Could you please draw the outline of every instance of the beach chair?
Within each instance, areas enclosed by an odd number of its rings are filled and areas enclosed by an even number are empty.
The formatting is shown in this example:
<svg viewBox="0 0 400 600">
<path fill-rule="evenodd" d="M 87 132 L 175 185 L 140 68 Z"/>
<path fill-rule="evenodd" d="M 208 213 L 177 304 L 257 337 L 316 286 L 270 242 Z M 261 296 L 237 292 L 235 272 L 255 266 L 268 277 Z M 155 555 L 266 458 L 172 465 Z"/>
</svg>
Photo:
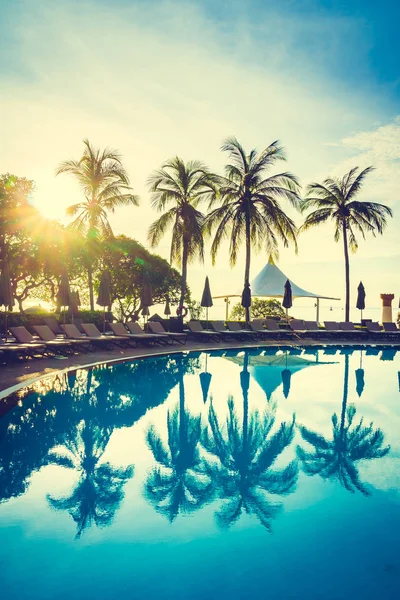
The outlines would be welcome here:
<svg viewBox="0 0 400 600">
<path fill-rule="evenodd" d="M 10 331 L 11 333 L 18 343 L 18 345 L 22 345 L 27 350 L 27 354 L 31 356 L 39 355 L 40 356 L 44 356 L 44 354 L 48 353 L 48 344 L 43 343 L 34 338 L 30 332 L 23 326 L 19 326 L 15 327 L 10 327 Z M 31 352 L 28 352 L 30 348 Z"/>
<path fill-rule="evenodd" d="M 366 326 L 367 332 L 369 337 L 376 339 L 384 339 L 388 337 L 387 333 L 381 327 L 378 322 L 368 322 L 370 321 L 366 322 Z"/>
<path fill-rule="evenodd" d="M 249 326 L 252 331 L 257 334 L 258 337 L 265 340 L 272 337 L 270 332 L 267 331 L 264 327 L 264 321 L 260 320 L 249 321 Z"/>
<path fill-rule="evenodd" d="M 128 338 L 124 336 L 112 335 L 108 335 L 102 334 L 95 324 L 91 323 L 82 323 L 82 327 L 85 333 L 88 337 L 92 339 L 104 339 L 111 342 L 116 345 L 121 347 L 125 347 L 132 344 L 133 341 Z"/>
<path fill-rule="evenodd" d="M 138 343 L 142 343 L 145 345 L 150 345 L 160 341 L 156 337 L 141 331 L 137 333 L 128 332 L 123 323 L 111 323 L 110 321 L 109 325 L 114 335 L 119 336 L 126 337 Z"/>
<path fill-rule="evenodd" d="M 191 320 L 187 324 L 191 335 L 195 338 L 200 340 L 215 341 L 220 342 L 220 335 L 214 331 L 206 330 L 201 325 L 200 321 Z"/>
<path fill-rule="evenodd" d="M 279 328 L 279 323 L 274 319 L 268 319 L 268 317 L 265 321 L 266 330 L 271 334 L 275 334 L 270 337 L 276 337 L 280 339 L 293 339 L 293 332 L 289 330 Z"/>
<path fill-rule="evenodd" d="M 94 337 L 88 336 L 81 332 L 79 330 L 75 324 L 66 324 L 62 326 L 62 327 L 68 339 L 75 340 L 85 340 L 90 342 L 91 346 L 95 346 L 101 348 L 112 349 L 115 345 L 112 339 L 108 339 L 108 336 L 100 337 Z"/>
<path fill-rule="evenodd" d="M 240 327 L 239 323 L 231 321 L 227 321 L 227 326 L 228 330 L 237 333 L 243 339 L 249 339 L 254 340 L 258 338 L 258 334 L 255 332 L 251 330 L 247 330 Z"/>
<path fill-rule="evenodd" d="M 212 321 L 211 324 L 213 330 L 217 332 L 222 338 L 227 339 L 242 339 L 242 336 L 241 336 L 235 332 L 227 329 L 225 329 L 223 321 Z"/>
<path fill-rule="evenodd" d="M 64 336 L 65 335 L 60 325 L 60 324 L 55 317 L 44 317 L 43 320 L 44 324 L 48 327 L 49 327 L 52 332 L 57 336 Z"/>
<path fill-rule="evenodd" d="M 146 336 L 142 338 L 145 343 L 147 338 L 152 339 L 156 343 L 163 345 L 173 345 L 173 340 L 167 336 L 163 334 L 158 334 L 146 332 L 143 330 L 138 322 L 126 322 L 126 327 L 128 328 L 129 332 L 136 335 Z"/>
<path fill-rule="evenodd" d="M 86 340 L 69 340 L 62 338 L 57 337 L 55 333 L 46 325 L 42 325 L 38 326 L 33 326 L 33 328 L 41 340 L 47 343 L 52 343 L 52 347 L 55 349 L 64 349 L 71 352 L 78 351 L 87 352 L 90 346 L 90 342 Z"/>
<path fill-rule="evenodd" d="M 15 344 L 11 342 L 5 342 L 0 344 L 0 349 L 2 353 L 2 359 L 6 364 L 9 359 L 16 360 L 21 359 L 25 359 L 29 356 L 30 357 L 35 357 L 34 349 L 32 345 L 26 344 Z M 41 352 L 39 355 L 42 356 Z"/>
<path fill-rule="evenodd" d="M 395 338 L 399 336 L 400 336 L 400 331 L 395 322 L 384 322 L 382 323 L 383 331 L 386 333 L 390 336 Z"/>
<path fill-rule="evenodd" d="M 177 333 L 167 332 L 164 328 L 161 323 L 154 321 L 149 321 L 147 324 L 152 334 L 155 334 L 168 336 L 168 338 L 181 344 L 185 344 L 187 340 L 187 333 Z"/>
</svg>

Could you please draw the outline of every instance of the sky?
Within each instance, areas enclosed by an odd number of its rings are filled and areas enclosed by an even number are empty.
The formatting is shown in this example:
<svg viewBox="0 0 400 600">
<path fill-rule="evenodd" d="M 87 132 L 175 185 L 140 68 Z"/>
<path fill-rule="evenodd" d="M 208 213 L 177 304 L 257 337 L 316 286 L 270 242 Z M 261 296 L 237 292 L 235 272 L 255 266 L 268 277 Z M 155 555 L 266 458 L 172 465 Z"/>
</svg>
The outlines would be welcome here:
<svg viewBox="0 0 400 600">
<path fill-rule="evenodd" d="M 367 308 L 380 306 L 380 292 L 400 293 L 398 282 L 400 206 L 400 84 L 398 61 L 400 42 L 396 28 L 400 17 L 400 7 L 393 1 L 282 0 L 278 3 L 261 0 L 178 0 L 80 0 L 0 0 L 0 172 L 10 172 L 35 180 L 34 202 L 45 215 L 66 222 L 65 207 L 80 200 L 80 188 L 66 175 L 55 177 L 55 170 L 60 161 L 81 156 L 84 137 L 98 147 L 111 147 L 120 150 L 134 190 L 141 198 L 140 208 L 119 209 L 110 219 L 114 232 L 127 234 L 146 244 L 147 228 L 157 215 L 150 206 L 146 181 L 150 173 L 171 156 L 202 160 L 212 169 L 221 173 L 226 158 L 219 148 L 226 137 L 235 135 L 247 149 L 262 149 L 278 138 L 287 152 L 287 168 L 299 176 L 303 186 L 331 175 L 341 176 L 354 166 L 375 166 L 375 172 L 369 176 L 359 197 L 390 205 L 395 215 L 383 237 L 369 238 L 351 258 L 352 295 L 361 278 L 367 290 Z M 300 236 L 298 256 L 292 249 L 280 249 L 279 267 L 300 286 L 325 295 L 344 297 L 343 248 L 333 241 L 333 229 L 329 225 Z M 234 269 L 229 268 L 226 248 L 222 248 L 215 267 L 211 265 L 208 248 L 205 265 L 194 264 L 189 267 L 189 284 L 195 296 L 200 294 L 206 273 L 210 278 L 213 295 L 241 291 L 243 279 L 243 253 Z M 269 258 L 264 252 L 252 257 L 251 273 L 254 278 Z M 155 251 L 168 259 L 170 237 L 166 237 Z M 285 206 L 300 226 L 302 217 Z"/>
</svg>

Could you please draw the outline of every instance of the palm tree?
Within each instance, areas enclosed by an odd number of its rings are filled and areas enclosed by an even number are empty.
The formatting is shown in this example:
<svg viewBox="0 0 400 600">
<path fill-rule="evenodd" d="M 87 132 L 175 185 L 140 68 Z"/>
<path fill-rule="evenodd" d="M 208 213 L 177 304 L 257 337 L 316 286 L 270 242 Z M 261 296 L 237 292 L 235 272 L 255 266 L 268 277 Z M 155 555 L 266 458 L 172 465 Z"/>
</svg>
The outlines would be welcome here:
<svg viewBox="0 0 400 600">
<path fill-rule="evenodd" d="M 257 250 L 264 247 L 271 254 L 277 255 L 277 248 L 279 239 L 287 247 L 290 241 L 296 244 L 296 227 L 292 219 L 287 216 L 280 206 L 280 198 L 286 198 L 295 208 L 299 206 L 300 199 L 298 194 L 299 182 L 293 174 L 284 172 L 266 177 L 266 170 L 280 160 L 285 160 L 283 149 L 276 140 L 259 154 L 253 149 L 248 156 L 238 140 L 232 138 L 225 140 L 221 150 L 229 153 L 230 161 L 225 168 L 226 177 L 221 178 L 219 192 L 221 205 L 211 211 L 206 220 L 206 230 L 209 234 L 215 228 L 215 235 L 211 249 L 213 264 L 222 241 L 230 235 L 230 264 L 235 266 L 240 245 L 245 238 L 246 252 L 244 286 L 249 287 L 251 252 L 252 247 Z M 246 307 L 246 322 L 250 317 L 250 310 Z M 211 198 L 210 208 L 214 205 L 215 198 Z"/>
<path fill-rule="evenodd" d="M 246 352 L 243 371 L 241 373 L 241 384 L 243 395 L 243 417 L 241 426 L 236 413 L 232 395 L 228 400 L 228 415 L 225 429 L 219 422 L 211 402 L 209 413 L 209 427 L 203 431 L 202 443 L 207 452 L 219 459 L 217 464 L 208 464 L 207 469 L 221 498 L 227 501 L 216 515 L 219 526 L 228 527 L 239 518 L 243 510 L 249 514 L 254 514 L 269 532 L 271 528 L 271 522 L 282 508 L 282 504 L 269 501 L 268 495 L 287 495 L 295 490 L 298 473 L 297 460 L 292 461 L 284 468 L 272 469 L 276 460 L 293 439 L 295 419 L 289 424 L 283 422 L 277 432 L 270 434 L 276 419 L 271 411 L 266 411 L 261 417 L 256 410 L 249 417 L 248 402 L 249 376 L 248 368 L 248 356 Z"/>
<path fill-rule="evenodd" d="M 340 422 L 336 412 L 332 417 L 332 439 L 326 439 L 321 435 L 303 426 L 299 427 L 303 439 L 314 448 L 310 451 L 298 446 L 297 454 L 302 464 L 303 471 L 308 475 L 318 474 L 324 479 L 337 479 L 349 492 L 353 493 L 357 490 L 366 495 L 370 494 L 360 479 L 356 463 L 361 460 L 369 460 L 385 456 L 389 452 L 390 446 L 382 447 L 384 440 L 384 433 L 379 429 L 374 429 L 372 422 L 365 427 L 362 417 L 358 424 L 353 422 L 357 410 L 354 405 L 347 406 L 348 394 L 349 359 L 346 354 L 345 360 L 343 398 Z"/>
<path fill-rule="evenodd" d="M 86 235 L 87 243 L 87 266 L 90 303 L 90 308 L 94 311 L 93 274 L 93 264 L 99 239 L 113 237 L 113 233 L 108 218 L 108 213 L 114 213 L 118 206 L 138 205 L 138 197 L 132 193 L 128 176 L 122 164 L 121 156 L 117 151 L 109 149 L 102 150 L 94 148 L 88 140 L 84 140 L 84 151 L 82 157 L 78 160 L 68 160 L 61 163 L 56 171 L 56 175 L 63 173 L 68 173 L 74 176 L 82 189 L 84 196 L 84 201 L 70 206 L 67 210 L 68 215 L 75 218 L 71 225 L 81 233 Z"/>
<path fill-rule="evenodd" d="M 150 226 L 148 234 L 149 241 L 152 247 L 157 246 L 169 227 L 172 226 L 172 237 L 170 255 L 170 262 L 178 265 L 182 268 L 181 291 L 177 314 L 181 314 L 187 288 L 187 267 L 188 263 L 197 259 L 204 260 L 204 251 L 203 228 L 205 215 L 197 209 L 201 201 L 210 201 L 215 195 L 218 178 L 210 172 L 204 164 L 198 161 L 192 161 L 185 163 L 179 156 L 165 162 L 160 170 L 155 171 L 148 180 L 151 197 L 152 207 L 163 214 Z M 172 203 L 172 208 L 165 209 Z"/>
<path fill-rule="evenodd" d="M 322 184 L 313 183 L 308 186 L 306 198 L 302 201 L 301 208 L 302 212 L 315 208 L 306 218 L 300 230 L 306 230 L 331 220 L 335 223 L 334 239 L 337 243 L 343 236 L 345 266 L 345 320 L 349 322 L 350 306 L 350 289 L 349 248 L 354 253 L 358 247 L 356 236 L 357 232 L 365 239 L 366 233 L 371 232 L 375 237 L 376 233 L 382 234 L 387 222 L 386 216 L 393 216 L 390 208 L 384 205 L 372 202 L 354 200 L 360 190 L 367 175 L 374 169 L 370 166 L 362 171 L 357 167 L 350 170 L 342 179 L 334 178 L 327 178 Z"/>
<path fill-rule="evenodd" d="M 159 513 L 167 517 L 171 523 L 180 512 L 192 513 L 211 501 L 213 494 L 212 482 L 206 473 L 203 460 L 200 455 L 199 448 L 201 433 L 201 418 L 192 416 L 185 408 L 184 371 L 181 359 L 179 365 L 180 374 L 179 385 L 179 404 L 172 413 L 168 411 L 167 423 L 168 437 L 168 449 L 156 432 L 154 426 L 150 426 L 146 437 L 148 445 L 158 465 L 149 475 L 145 485 L 145 496 Z"/>
<path fill-rule="evenodd" d="M 47 497 L 50 505 L 57 510 L 67 510 L 77 525 L 77 539 L 81 536 L 84 530 L 94 523 L 101 528 L 111 524 L 124 496 L 123 487 L 133 474 L 133 465 L 120 469 L 107 462 L 100 462 L 106 448 L 110 435 L 110 431 L 92 423 L 87 424 L 82 420 L 78 425 L 75 431 L 75 435 L 65 441 L 63 445 L 50 451 L 48 457 L 47 464 L 54 464 L 77 471 L 80 479 L 68 497 L 56 498 L 49 495 Z"/>
</svg>

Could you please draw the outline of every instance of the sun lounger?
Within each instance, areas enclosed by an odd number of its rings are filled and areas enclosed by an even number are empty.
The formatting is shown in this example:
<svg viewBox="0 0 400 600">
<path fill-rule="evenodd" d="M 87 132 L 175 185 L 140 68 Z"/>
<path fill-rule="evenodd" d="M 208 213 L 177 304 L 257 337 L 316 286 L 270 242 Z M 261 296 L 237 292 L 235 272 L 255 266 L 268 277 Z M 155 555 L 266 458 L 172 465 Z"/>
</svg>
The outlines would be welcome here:
<svg viewBox="0 0 400 600">
<path fill-rule="evenodd" d="M 270 337 L 277 337 L 281 339 L 293 339 L 293 332 L 289 330 L 285 329 L 281 329 L 278 322 L 274 319 L 268 319 L 268 317 L 265 321 L 266 330 L 272 334 L 273 333 L 274 335 Z"/>
<path fill-rule="evenodd" d="M 397 335 L 400 335 L 400 330 L 394 322 L 384 322 L 383 324 L 382 322 L 383 330 L 387 333 L 391 334 L 393 333 Z"/>
<path fill-rule="evenodd" d="M 226 339 L 241 339 L 241 336 L 236 333 L 236 332 L 225 329 L 224 324 L 222 321 L 212 321 L 211 324 L 213 330 L 217 332 L 220 336 Z"/>
<path fill-rule="evenodd" d="M 152 336 L 151 334 L 147 334 L 142 331 L 139 333 L 134 333 L 128 332 L 123 323 L 109 323 L 111 329 L 114 335 L 118 336 L 122 336 L 132 340 L 138 343 L 142 343 L 146 345 L 150 345 L 150 344 L 159 342 L 156 336 Z"/>
<path fill-rule="evenodd" d="M 77 340 L 85 340 L 90 342 L 92 346 L 104 347 L 111 348 L 115 345 L 112 339 L 108 339 L 108 336 L 100 337 L 94 337 L 88 336 L 84 334 L 79 331 L 75 324 L 66 324 L 62 326 L 62 327 L 68 339 Z"/>
<path fill-rule="evenodd" d="M 264 327 L 264 321 L 260 320 L 254 320 L 249 322 L 249 326 L 252 331 L 257 334 L 259 338 L 263 339 L 267 339 L 273 337 L 272 335 L 271 337 L 271 332 L 267 331 Z"/>
<path fill-rule="evenodd" d="M 337 322 L 325 321 L 324 323 L 326 331 L 328 332 L 335 333 L 340 333 L 341 331 L 340 324 Z"/>
<path fill-rule="evenodd" d="M 389 337 L 388 333 L 384 331 L 378 322 L 366 322 L 366 326 L 368 334 L 371 338 L 383 340 L 388 338 Z"/>
<path fill-rule="evenodd" d="M 35 345 L 25 344 L 15 344 L 11 342 L 5 342 L 0 344 L 0 349 L 3 354 L 4 363 L 10 359 L 27 358 L 27 356 L 35 357 Z M 39 352 L 40 357 L 43 355 L 44 345 Z"/>
<path fill-rule="evenodd" d="M 191 335 L 195 338 L 200 340 L 215 341 L 220 342 L 220 335 L 214 331 L 205 330 L 200 322 L 200 321 L 191 320 L 187 324 Z"/>
<path fill-rule="evenodd" d="M 123 347 L 131 344 L 133 340 L 131 340 L 125 336 L 109 335 L 102 334 L 95 324 L 91 323 L 82 323 L 82 327 L 85 333 L 88 337 L 92 339 L 103 339 L 107 341 L 111 341 L 114 344 Z"/>
<path fill-rule="evenodd" d="M 46 317 L 42 319 L 44 320 L 43 321 L 50 329 L 56 336 L 63 336 L 64 338 L 64 333 L 60 325 L 60 324 L 55 317 Z"/>
<path fill-rule="evenodd" d="M 161 323 L 156 321 L 149 321 L 148 326 L 152 334 L 166 335 L 171 339 L 178 342 L 178 343 L 185 344 L 187 339 L 187 333 L 174 333 L 166 331 Z"/>
<path fill-rule="evenodd" d="M 54 332 L 46 325 L 39 326 L 33 326 L 33 328 L 41 340 L 47 343 L 53 342 L 52 347 L 55 349 L 63 349 L 71 351 L 78 351 L 87 352 L 90 346 L 90 342 L 86 340 L 68 340 L 64 338 L 58 338 Z"/>
<path fill-rule="evenodd" d="M 158 334 L 146 332 L 143 330 L 138 322 L 132 322 L 134 321 L 126 323 L 127 328 L 128 328 L 130 333 L 139 335 L 144 337 L 143 338 L 146 342 L 146 338 L 153 339 L 157 343 L 165 345 L 166 344 L 173 344 L 173 340 L 164 334 Z"/>
<path fill-rule="evenodd" d="M 227 327 L 229 331 L 232 331 L 236 333 L 242 337 L 242 339 L 250 339 L 254 340 L 257 339 L 258 335 L 256 332 L 249 330 L 244 329 L 240 327 L 239 323 L 235 322 L 227 321 Z"/>
<path fill-rule="evenodd" d="M 10 331 L 13 336 L 19 344 L 23 344 L 26 348 L 30 348 L 35 351 L 35 353 L 42 356 L 50 350 L 56 353 L 60 350 L 50 342 L 43 343 L 34 338 L 30 332 L 23 326 L 18 326 L 16 327 L 10 327 Z M 34 355 L 30 354 L 32 356 Z"/>
</svg>

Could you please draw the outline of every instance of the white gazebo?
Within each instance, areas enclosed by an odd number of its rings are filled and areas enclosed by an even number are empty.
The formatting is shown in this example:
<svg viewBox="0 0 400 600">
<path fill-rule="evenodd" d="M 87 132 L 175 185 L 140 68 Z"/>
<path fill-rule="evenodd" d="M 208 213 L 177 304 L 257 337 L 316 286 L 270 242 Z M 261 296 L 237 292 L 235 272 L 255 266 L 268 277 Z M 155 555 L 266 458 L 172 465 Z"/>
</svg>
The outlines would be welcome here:
<svg viewBox="0 0 400 600">
<path fill-rule="evenodd" d="M 308 291 L 295 284 L 292 279 L 283 273 L 277 266 L 271 255 L 267 263 L 251 283 L 251 291 L 252 297 L 283 298 L 284 294 L 284 285 L 288 279 L 291 285 L 293 299 L 298 298 L 311 298 L 316 300 L 316 321 L 319 322 L 319 311 L 320 307 L 319 303 L 321 299 L 334 300 L 340 300 L 340 298 L 335 298 L 326 296 Z M 215 298 L 224 298 L 226 303 L 226 312 L 228 316 L 228 305 L 230 297 L 241 297 L 241 294 L 227 294 L 219 296 L 215 296 Z"/>
</svg>

